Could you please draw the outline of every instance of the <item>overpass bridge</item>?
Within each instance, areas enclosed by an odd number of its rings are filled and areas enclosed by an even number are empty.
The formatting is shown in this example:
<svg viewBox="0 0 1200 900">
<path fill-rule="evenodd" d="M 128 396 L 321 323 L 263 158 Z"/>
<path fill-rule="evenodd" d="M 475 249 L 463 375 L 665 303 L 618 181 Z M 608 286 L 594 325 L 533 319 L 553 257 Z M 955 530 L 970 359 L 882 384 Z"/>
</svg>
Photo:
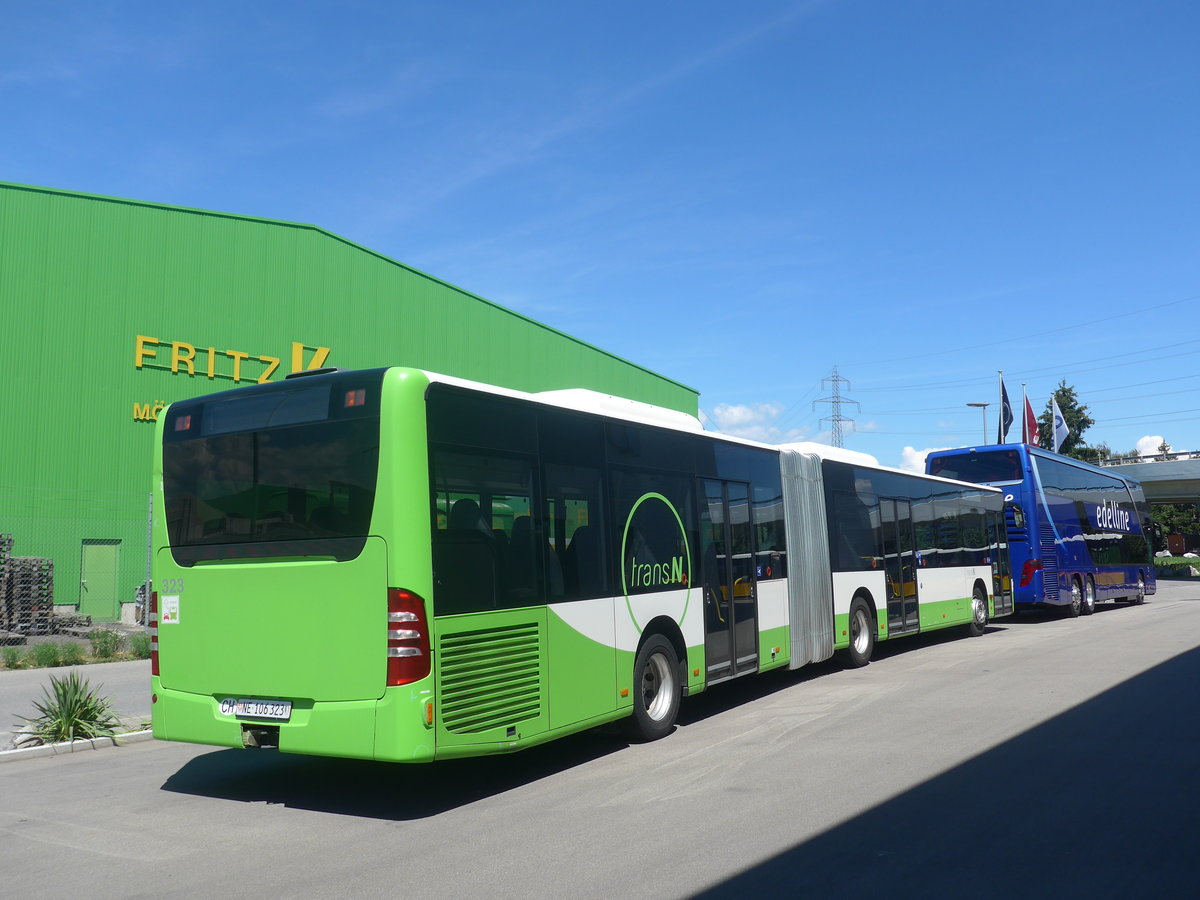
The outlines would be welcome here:
<svg viewBox="0 0 1200 900">
<path fill-rule="evenodd" d="M 1105 463 L 1103 467 L 1111 469 L 1142 484 L 1147 500 L 1151 503 L 1200 503 L 1200 454 L 1193 453 L 1184 458 L 1167 459 L 1160 457 L 1141 457 L 1141 461 L 1123 460 Z"/>
</svg>

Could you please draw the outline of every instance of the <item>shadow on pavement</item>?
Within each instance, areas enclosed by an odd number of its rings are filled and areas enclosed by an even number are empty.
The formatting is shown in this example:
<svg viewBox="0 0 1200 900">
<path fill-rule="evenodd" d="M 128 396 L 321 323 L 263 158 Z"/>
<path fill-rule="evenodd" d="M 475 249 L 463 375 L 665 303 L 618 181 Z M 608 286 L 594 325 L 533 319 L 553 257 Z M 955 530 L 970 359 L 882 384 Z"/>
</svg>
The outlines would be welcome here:
<svg viewBox="0 0 1200 900">
<path fill-rule="evenodd" d="M 318 811 L 391 820 L 410 820 L 428 817 L 532 782 L 629 748 L 618 722 L 537 747 L 507 755 L 416 765 L 302 756 L 268 751 L 219 749 L 194 758 L 164 782 L 162 790 L 243 802 L 265 802 Z M 834 677 L 843 669 L 836 658 L 791 671 L 784 669 L 720 684 L 682 703 L 677 725 L 682 729 L 815 678 Z M 881 659 L 945 641 L 968 640 L 958 628 L 876 644 L 876 657 Z"/>
<path fill-rule="evenodd" d="M 852 898 L 859 897 L 1178 897 L 1195 895 L 1200 827 L 1194 774 L 1200 737 L 1200 652 L 1199 648 L 1180 655 L 1027 732 L 702 893 L 701 897 L 795 896 Z"/>
<path fill-rule="evenodd" d="M 595 729 L 540 747 L 502 756 L 412 765 L 284 754 L 275 751 L 221 749 L 194 758 L 164 782 L 162 790 L 242 802 L 258 802 L 331 813 L 399 821 L 422 819 L 524 785 L 613 753 L 628 746 L 625 740 Z"/>
</svg>

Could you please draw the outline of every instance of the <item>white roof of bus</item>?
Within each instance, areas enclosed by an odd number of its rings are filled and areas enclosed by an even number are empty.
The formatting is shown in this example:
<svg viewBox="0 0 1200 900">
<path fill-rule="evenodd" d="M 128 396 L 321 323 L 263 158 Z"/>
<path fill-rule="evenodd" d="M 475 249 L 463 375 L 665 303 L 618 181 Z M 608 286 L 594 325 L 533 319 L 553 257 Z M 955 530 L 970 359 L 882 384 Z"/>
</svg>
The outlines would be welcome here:
<svg viewBox="0 0 1200 900">
<path fill-rule="evenodd" d="M 693 432 L 703 432 L 703 425 L 697 417 L 678 411 L 613 395 L 582 388 L 553 390 L 531 393 L 434 373 L 422 370 L 431 382 L 443 383 L 503 396 L 528 400 L 588 413 L 610 416 L 624 420 Z"/>
<path fill-rule="evenodd" d="M 697 417 L 679 411 L 583 388 L 553 390 L 531 393 L 421 370 L 431 382 L 447 384 L 497 395 L 543 403 L 549 405 L 593 414 L 606 415 L 626 421 L 695 433 L 744 445 L 779 451 L 784 450 L 815 455 L 821 458 L 940 481 L 963 484 L 952 479 L 910 472 L 882 465 L 870 454 L 813 442 L 797 442 L 774 445 L 713 431 L 707 431 Z M 975 485 L 990 491 L 998 490 L 984 485 Z"/>
</svg>

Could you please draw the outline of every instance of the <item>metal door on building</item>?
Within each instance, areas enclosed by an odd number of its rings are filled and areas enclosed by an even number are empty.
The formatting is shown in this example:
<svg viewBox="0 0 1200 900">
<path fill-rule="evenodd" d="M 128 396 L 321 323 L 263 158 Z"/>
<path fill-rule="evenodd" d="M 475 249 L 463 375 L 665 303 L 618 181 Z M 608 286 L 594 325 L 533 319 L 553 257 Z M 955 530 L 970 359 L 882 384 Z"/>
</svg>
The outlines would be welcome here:
<svg viewBox="0 0 1200 900">
<path fill-rule="evenodd" d="M 80 576 L 79 613 L 100 621 L 114 621 L 118 619 L 120 610 L 118 593 L 121 540 L 108 539 L 83 539 L 82 546 Z"/>
</svg>

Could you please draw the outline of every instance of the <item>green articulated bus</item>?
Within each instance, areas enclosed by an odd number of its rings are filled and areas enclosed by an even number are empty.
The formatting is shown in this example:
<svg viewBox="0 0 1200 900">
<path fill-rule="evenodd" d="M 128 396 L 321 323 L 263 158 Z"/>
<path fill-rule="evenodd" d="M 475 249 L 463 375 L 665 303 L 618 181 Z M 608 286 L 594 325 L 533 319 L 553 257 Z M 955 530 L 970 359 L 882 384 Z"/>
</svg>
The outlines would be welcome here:
<svg viewBox="0 0 1200 900">
<path fill-rule="evenodd" d="M 816 445 L 773 447 L 707 432 L 689 415 L 580 389 L 527 394 L 404 368 L 364 371 L 325 370 L 176 403 L 160 418 L 154 482 L 153 731 L 161 739 L 322 755 L 414 762 L 517 750 L 613 720 L 627 720 L 634 737 L 649 741 L 672 731 L 682 698 L 734 677 L 823 660 L 840 650 L 848 665 L 866 665 L 877 640 L 957 625 L 973 635 L 1012 607 L 1000 490 L 880 467 L 868 456 Z"/>
</svg>

